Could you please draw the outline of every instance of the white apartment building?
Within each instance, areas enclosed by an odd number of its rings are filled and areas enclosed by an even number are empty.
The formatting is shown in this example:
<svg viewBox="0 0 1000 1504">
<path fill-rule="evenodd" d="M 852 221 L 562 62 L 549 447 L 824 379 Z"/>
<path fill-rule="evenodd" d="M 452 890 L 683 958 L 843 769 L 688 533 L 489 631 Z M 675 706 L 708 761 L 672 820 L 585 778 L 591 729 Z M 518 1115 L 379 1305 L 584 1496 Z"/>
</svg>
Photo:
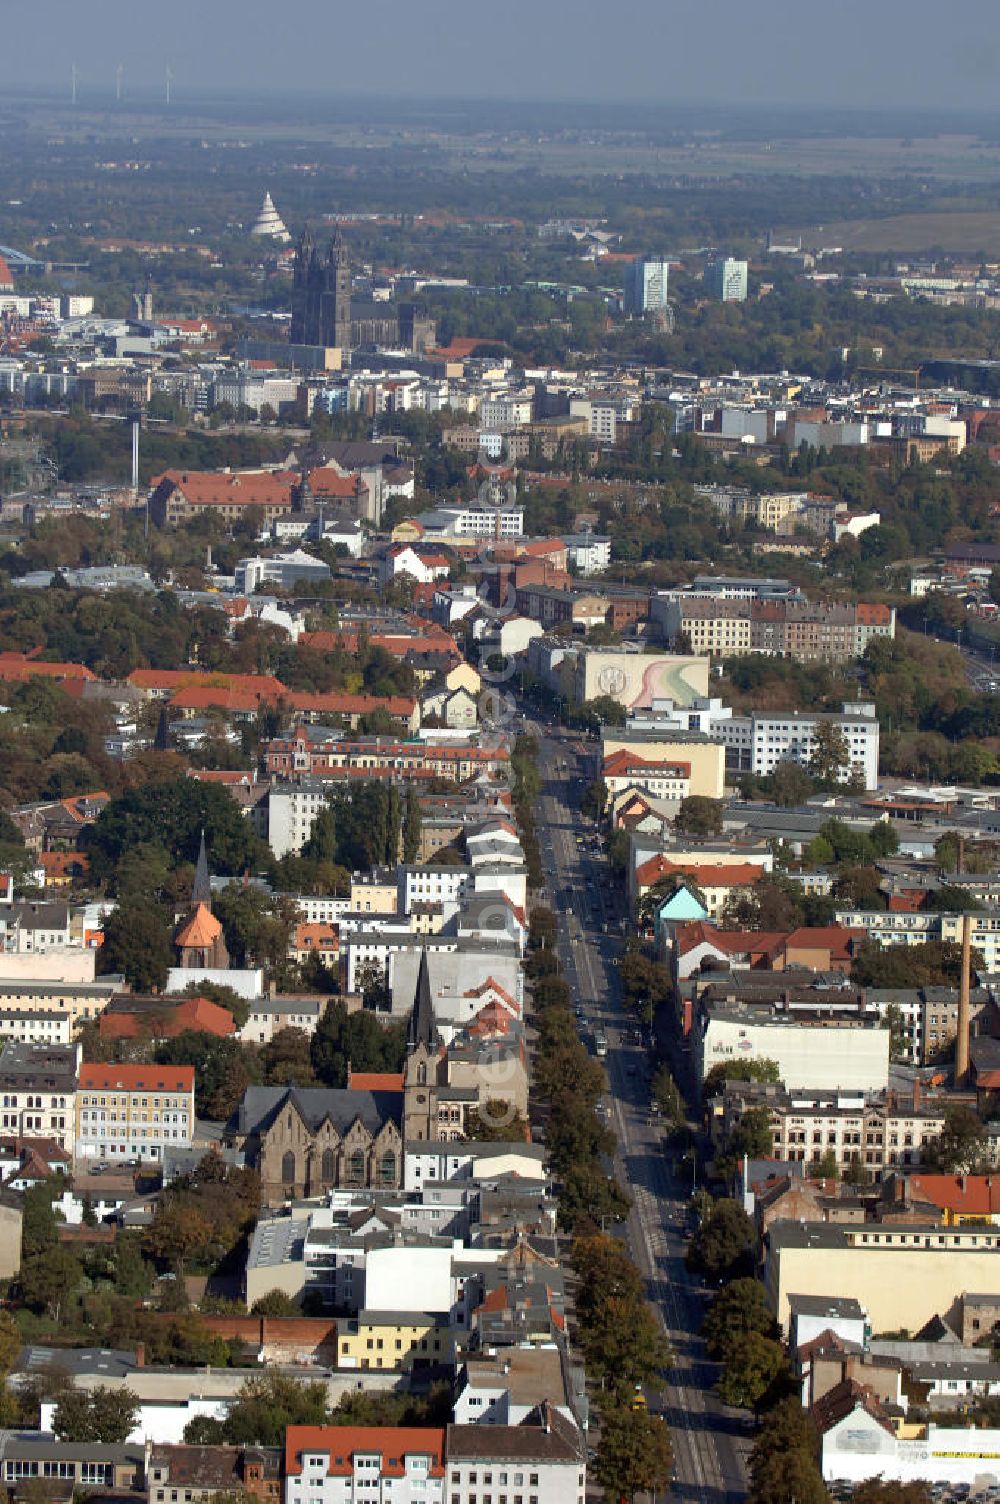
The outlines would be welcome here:
<svg viewBox="0 0 1000 1504">
<path fill-rule="evenodd" d="M 586 532 L 580 534 L 564 535 L 561 540 L 566 547 L 568 564 L 582 577 L 601 573 L 609 567 L 611 562 L 611 541 L 609 536 Z"/>
<path fill-rule="evenodd" d="M 397 1427 L 311 1427 L 289 1426 L 286 1431 L 284 1504 L 390 1504 L 444 1504 L 446 1496 L 445 1431 L 442 1427 L 411 1428 Z"/>
<path fill-rule="evenodd" d="M 483 428 L 503 431 L 525 426 L 533 420 L 533 398 L 530 393 L 524 394 L 508 393 L 485 397 L 481 400 L 479 410 L 480 423 Z"/>
<path fill-rule="evenodd" d="M 401 915 L 410 915 L 416 902 L 437 904 L 456 903 L 459 897 L 471 885 L 473 873 L 470 867 L 456 865 L 434 866 L 416 866 L 400 865 L 397 871 L 397 912 Z"/>
<path fill-rule="evenodd" d="M 76 1153 L 77 1159 L 162 1160 L 164 1147 L 190 1146 L 194 1131 L 194 1068 L 188 1065 L 166 1066 L 155 1064 L 88 1064 L 81 1066 L 76 1105 Z"/>
<path fill-rule="evenodd" d="M 329 787 L 320 780 L 305 778 L 293 785 L 272 786 L 267 796 L 267 839 L 274 855 L 278 859 L 289 854 L 299 854 L 309 837 L 316 817 L 326 805 Z"/>
<path fill-rule="evenodd" d="M 961 944 L 963 915 L 927 912 L 914 914 L 853 910 L 839 910 L 835 917 L 837 923 L 864 931 L 867 939 L 881 946 L 914 945 L 935 941 L 948 941 Z M 991 910 L 971 914 L 971 945 L 982 954 L 985 970 L 992 971 L 1000 970 L 1000 911 Z"/>
<path fill-rule="evenodd" d="M 73 1016 L 68 1009 L 14 1009 L 0 1011 L 0 1040 L 12 1040 L 26 1043 L 70 1045 L 74 1034 Z"/>
<path fill-rule="evenodd" d="M 749 771 L 762 776 L 772 773 L 780 763 L 791 761 L 808 768 L 815 756 L 817 727 L 822 723 L 832 725 L 842 736 L 846 746 L 848 761 L 840 773 L 841 781 L 848 782 L 856 770 L 867 791 L 878 787 L 880 729 L 873 704 L 845 704 L 840 714 L 793 712 L 753 712 L 747 716 L 734 716 L 719 721 L 712 730 L 727 746 L 727 767 L 735 771 Z"/>
<path fill-rule="evenodd" d="M 10 1041 L 5 1044 L 0 1059 L 0 1131 L 11 1136 L 52 1138 L 71 1156 L 74 1150 L 75 1109 L 78 1075 L 82 1053 L 80 1044 L 56 1045 Z"/>
<path fill-rule="evenodd" d="M 473 1504 L 478 1501 L 507 1499 L 508 1504 L 586 1504 L 586 1452 L 578 1427 L 546 1400 L 517 1425 L 453 1425 L 448 1428 L 447 1461 L 448 1472 L 447 1495 L 450 1504 Z"/>
</svg>

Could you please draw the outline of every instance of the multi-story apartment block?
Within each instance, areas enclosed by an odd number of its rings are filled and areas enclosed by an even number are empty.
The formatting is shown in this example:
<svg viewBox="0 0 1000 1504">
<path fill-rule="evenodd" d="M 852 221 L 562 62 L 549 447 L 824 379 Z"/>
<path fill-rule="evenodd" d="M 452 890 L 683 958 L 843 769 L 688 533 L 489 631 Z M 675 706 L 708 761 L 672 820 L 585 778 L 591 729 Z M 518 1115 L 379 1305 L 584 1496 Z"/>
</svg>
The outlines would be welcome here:
<svg viewBox="0 0 1000 1504">
<path fill-rule="evenodd" d="M 720 720 L 712 731 L 725 744 L 727 768 L 737 772 L 749 771 L 762 776 L 769 774 L 782 762 L 795 762 L 807 768 L 811 766 L 817 750 L 817 729 L 822 723 L 831 726 L 843 739 L 846 758 L 838 776 L 845 783 L 856 777 L 866 790 L 875 790 L 878 782 L 880 728 L 873 703 L 845 703 L 841 713 L 759 712 Z"/>
<path fill-rule="evenodd" d="M 862 932 L 868 940 L 881 946 L 915 945 L 939 941 L 961 944 L 963 915 L 931 912 L 899 913 L 851 909 L 836 912 L 836 922 Z M 994 910 L 970 914 L 972 948 L 981 953 L 985 970 L 990 973 L 1000 968 L 1000 912 Z"/>
<path fill-rule="evenodd" d="M 285 1459 L 285 1504 L 414 1504 L 446 1504 L 445 1428 L 363 1427 L 317 1427 L 289 1426 L 286 1432 Z"/>
<path fill-rule="evenodd" d="M 509 764 L 509 750 L 506 745 L 487 746 L 472 742 L 401 741 L 386 737 L 363 737 L 347 740 L 326 728 L 301 726 L 265 744 L 265 762 L 269 773 L 287 778 L 304 774 L 327 779 L 340 777 L 370 779 L 387 776 L 397 780 L 444 778 L 460 783 L 483 772 L 493 776 L 505 773 Z"/>
<path fill-rule="evenodd" d="M 635 317 L 664 310 L 668 306 L 669 259 L 640 257 L 626 265 L 623 281 L 624 312 Z"/>
<path fill-rule="evenodd" d="M 278 1504 L 282 1496 L 281 1466 L 283 1453 L 279 1447 L 241 1447 L 218 1445 L 185 1445 L 157 1444 L 150 1448 L 147 1465 L 148 1504 L 174 1504 L 182 1496 L 186 1504 L 200 1504 L 230 1494 L 263 1501 L 267 1504 Z"/>
<path fill-rule="evenodd" d="M 651 616 L 668 642 L 684 636 L 689 640 L 691 651 L 721 657 L 758 653 L 804 661 L 845 662 L 862 654 L 873 638 L 895 636 L 895 609 L 879 604 L 812 604 L 800 598 L 764 596 L 751 598 L 704 592 L 693 586 L 690 591 L 662 592 L 652 600 Z"/>
<path fill-rule="evenodd" d="M 746 300 L 748 287 L 748 265 L 746 261 L 727 257 L 710 262 L 705 270 L 704 279 L 706 289 L 711 296 L 721 302 L 741 302 Z"/>
<path fill-rule="evenodd" d="M 72 1156 L 74 1148 L 75 1107 L 81 1056 L 81 1045 L 55 1045 L 9 1041 L 0 1055 L 0 1131 L 21 1137 L 44 1137 L 54 1140 Z"/>
<path fill-rule="evenodd" d="M 811 1165 L 832 1153 L 840 1169 L 852 1164 L 863 1168 L 877 1178 L 890 1170 L 921 1165 L 928 1145 L 941 1132 L 946 1117 L 942 1103 L 899 1098 L 893 1093 L 871 1096 L 855 1091 L 786 1091 L 784 1087 L 754 1083 L 730 1082 L 713 1104 L 713 1132 L 723 1140 L 749 1108 L 764 1107 L 770 1115 L 774 1158 Z"/>
<path fill-rule="evenodd" d="M 76 1105 L 76 1154 L 79 1159 L 132 1159 L 140 1161 L 162 1160 L 164 1147 L 183 1147 L 191 1144 L 194 1131 L 194 1067 L 185 1065 L 175 1066 L 118 1064 L 114 1065 L 88 1064 L 81 1066 Z"/>
<path fill-rule="evenodd" d="M 46 902 L 17 902 L 0 905 L 0 950 L 15 954 L 41 953 L 68 948 L 71 943 L 70 914 L 66 904 Z"/>
<path fill-rule="evenodd" d="M 586 1504 L 586 1448 L 577 1426 L 545 1399 L 518 1425 L 477 1424 L 450 1425 L 447 1432 L 448 1504 L 473 1504 L 478 1501 L 506 1499 L 507 1504 Z"/>
</svg>

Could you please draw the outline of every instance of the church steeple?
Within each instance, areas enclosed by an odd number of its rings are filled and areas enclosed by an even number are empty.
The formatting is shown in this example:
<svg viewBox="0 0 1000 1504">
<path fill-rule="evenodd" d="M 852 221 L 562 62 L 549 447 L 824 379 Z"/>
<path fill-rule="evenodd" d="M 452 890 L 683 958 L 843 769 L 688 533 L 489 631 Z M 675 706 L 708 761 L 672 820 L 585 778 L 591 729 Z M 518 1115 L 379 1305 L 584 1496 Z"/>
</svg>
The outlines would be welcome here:
<svg viewBox="0 0 1000 1504">
<path fill-rule="evenodd" d="M 191 897 L 192 908 L 201 903 L 211 906 L 212 897 L 204 829 L 202 829 L 199 849 Z"/>
<path fill-rule="evenodd" d="M 408 1048 L 411 1052 L 421 1045 L 428 1051 L 433 1051 L 439 1043 L 436 1027 L 430 983 L 426 947 L 421 952 L 414 1002 L 409 1024 L 408 1039 Z"/>
</svg>

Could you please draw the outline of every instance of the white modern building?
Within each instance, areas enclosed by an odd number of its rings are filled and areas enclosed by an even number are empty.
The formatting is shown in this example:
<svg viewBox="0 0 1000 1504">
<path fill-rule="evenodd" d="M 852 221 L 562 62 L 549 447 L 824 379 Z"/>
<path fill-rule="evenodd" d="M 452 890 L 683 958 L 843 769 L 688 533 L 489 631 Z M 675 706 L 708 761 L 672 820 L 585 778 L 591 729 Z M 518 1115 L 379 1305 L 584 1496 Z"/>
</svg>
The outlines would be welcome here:
<svg viewBox="0 0 1000 1504">
<path fill-rule="evenodd" d="M 581 575 L 586 576 L 603 573 L 611 564 L 611 541 L 609 536 L 586 532 L 579 534 L 563 536 L 562 541 L 566 545 L 568 565 Z"/>
<path fill-rule="evenodd" d="M 817 752 L 817 729 L 822 724 L 830 725 L 843 738 L 847 758 L 839 776 L 846 784 L 856 775 L 868 792 L 878 787 L 880 729 L 874 705 L 869 703 L 844 703 L 841 713 L 776 712 L 754 712 L 746 716 L 732 716 L 718 721 L 712 730 L 727 747 L 727 767 L 734 771 L 748 771 L 761 776 L 769 775 L 782 762 L 793 762 L 809 769 Z"/>
<path fill-rule="evenodd" d="M 741 302 L 746 300 L 748 288 L 748 265 L 746 261 L 727 257 L 710 262 L 706 268 L 704 278 L 706 289 L 716 300 L 724 302 Z"/>
<path fill-rule="evenodd" d="M 258 557 L 242 559 L 238 562 L 235 572 L 235 587 L 238 594 L 251 595 L 262 586 L 277 586 L 289 588 L 301 583 L 316 583 L 331 579 L 331 569 L 323 561 L 301 550 L 269 557 Z"/>
<path fill-rule="evenodd" d="M 668 301 L 669 261 L 661 258 L 639 257 L 625 268 L 623 283 L 624 310 L 626 314 L 637 316 L 666 309 Z"/>
<path fill-rule="evenodd" d="M 878 1016 L 824 1017 L 822 1008 L 796 1014 L 781 1009 L 710 1003 L 700 1024 L 695 1043 L 699 1076 L 702 1081 L 715 1065 L 737 1060 L 775 1059 L 781 1080 L 788 1089 L 884 1092 L 888 1082 L 890 1031 Z M 837 996 L 831 994 L 831 1012 Z"/>
</svg>

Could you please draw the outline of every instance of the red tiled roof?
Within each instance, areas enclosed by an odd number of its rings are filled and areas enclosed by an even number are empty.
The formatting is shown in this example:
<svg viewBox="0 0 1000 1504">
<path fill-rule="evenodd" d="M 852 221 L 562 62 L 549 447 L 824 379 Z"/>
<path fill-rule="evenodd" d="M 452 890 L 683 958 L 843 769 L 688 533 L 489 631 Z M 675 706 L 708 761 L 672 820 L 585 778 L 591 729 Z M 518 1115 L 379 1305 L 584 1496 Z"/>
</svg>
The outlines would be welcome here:
<svg viewBox="0 0 1000 1504">
<path fill-rule="evenodd" d="M 989 1217 L 1000 1214 L 1000 1178 L 983 1175 L 957 1175 L 914 1173 L 908 1177 L 908 1187 L 915 1199 L 928 1201 L 945 1210 L 965 1216 Z"/>
<path fill-rule="evenodd" d="M 209 471 L 185 471 L 170 469 L 153 478 L 152 484 L 154 491 L 162 486 L 170 491 L 179 491 L 188 503 L 198 506 L 228 505 L 257 506 L 291 505 L 292 487 L 298 477 L 290 472 L 251 472 L 221 473 Z"/>
<path fill-rule="evenodd" d="M 79 1084 L 80 1090 L 103 1091 L 194 1092 L 194 1067 L 190 1065 L 114 1064 L 85 1063 L 80 1066 Z"/>
<path fill-rule="evenodd" d="M 187 1030 L 208 1033 L 220 1038 L 232 1035 L 236 1032 L 232 1016 L 225 1008 L 203 997 L 195 997 L 172 1003 L 164 998 L 162 1009 L 131 1012 L 121 1011 L 104 1011 L 98 1019 L 99 1034 L 104 1038 L 171 1038 Z"/>
<path fill-rule="evenodd" d="M 401 1478 L 405 1476 L 405 1457 L 415 1455 L 430 1456 L 429 1477 L 443 1477 L 444 1471 L 445 1427 L 289 1426 L 286 1431 L 285 1452 L 285 1476 L 299 1476 L 302 1471 L 301 1457 L 303 1452 L 328 1455 L 327 1475 L 350 1476 L 353 1470 L 353 1459 L 356 1454 L 380 1454 L 382 1477 Z"/>
<path fill-rule="evenodd" d="M 346 499 L 355 499 L 360 492 L 367 489 L 362 477 L 357 474 L 341 475 L 335 468 L 327 466 L 314 468 L 307 473 L 307 484 L 316 497 L 340 497 Z"/>
<path fill-rule="evenodd" d="M 699 864 L 695 862 L 674 863 L 659 854 L 641 865 L 636 872 L 636 881 L 639 886 L 650 886 L 663 877 L 687 875 L 696 883 L 706 887 L 729 887 L 748 886 L 760 880 L 764 870 L 761 866 L 749 863 L 730 864 L 711 863 Z"/>
<path fill-rule="evenodd" d="M 42 677 L 60 680 L 75 680 L 93 682 L 97 677 L 87 666 L 66 662 L 47 662 L 33 655 L 11 650 L 5 650 L 0 653 L 0 680 L 11 682 L 22 682 L 34 677 Z"/>
<path fill-rule="evenodd" d="M 348 1085 L 349 1089 L 360 1091 L 403 1093 L 403 1073 L 375 1072 L 353 1072 L 349 1072 Z"/>
<path fill-rule="evenodd" d="M 889 607 L 880 603 L 870 603 L 858 602 L 856 608 L 856 619 L 859 624 L 866 625 L 878 625 L 889 626 L 891 619 L 891 612 Z"/>
</svg>

